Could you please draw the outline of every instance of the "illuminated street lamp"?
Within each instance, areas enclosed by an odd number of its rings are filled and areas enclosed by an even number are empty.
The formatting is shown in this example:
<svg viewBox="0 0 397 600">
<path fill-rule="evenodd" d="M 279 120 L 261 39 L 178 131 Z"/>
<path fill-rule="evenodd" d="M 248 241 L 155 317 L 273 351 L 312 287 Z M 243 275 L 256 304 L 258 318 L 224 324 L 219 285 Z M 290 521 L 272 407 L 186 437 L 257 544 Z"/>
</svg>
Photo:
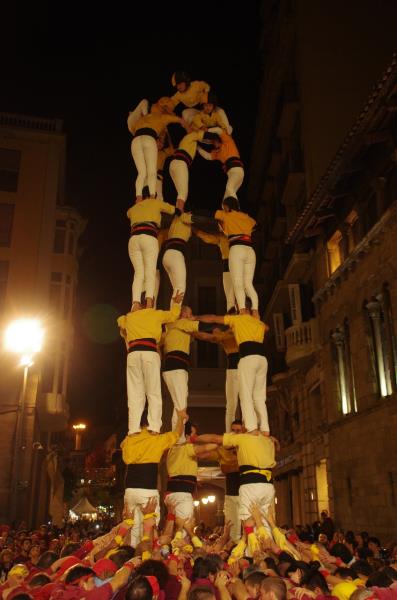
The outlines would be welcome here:
<svg viewBox="0 0 397 600">
<path fill-rule="evenodd" d="M 203 497 L 201 500 L 201 501 L 204 505 L 208 504 L 209 500 L 208 497 Z"/>
<path fill-rule="evenodd" d="M 193 504 L 194 504 L 195 507 L 198 507 L 200 503 L 199 500 L 194 500 Z"/>
<path fill-rule="evenodd" d="M 216 499 L 216 496 L 214 495 L 209 495 L 208 498 L 208 502 L 210 503 L 214 503 Z"/>
<path fill-rule="evenodd" d="M 86 429 L 86 424 L 82 423 L 77 423 L 72 426 L 75 432 L 75 451 L 79 451 L 81 450 L 82 442 L 82 435 L 83 433 Z"/>
<path fill-rule="evenodd" d="M 15 519 L 18 502 L 18 485 L 20 478 L 20 452 L 26 448 L 23 438 L 28 372 L 29 368 L 33 363 L 34 356 L 42 349 L 44 334 L 43 330 L 39 321 L 35 319 L 20 319 L 11 323 L 5 331 L 4 342 L 5 350 L 20 355 L 20 365 L 24 367 L 23 376 L 23 381 L 17 408 L 12 474 L 11 491 L 11 505 L 10 509 L 11 521 Z"/>
</svg>

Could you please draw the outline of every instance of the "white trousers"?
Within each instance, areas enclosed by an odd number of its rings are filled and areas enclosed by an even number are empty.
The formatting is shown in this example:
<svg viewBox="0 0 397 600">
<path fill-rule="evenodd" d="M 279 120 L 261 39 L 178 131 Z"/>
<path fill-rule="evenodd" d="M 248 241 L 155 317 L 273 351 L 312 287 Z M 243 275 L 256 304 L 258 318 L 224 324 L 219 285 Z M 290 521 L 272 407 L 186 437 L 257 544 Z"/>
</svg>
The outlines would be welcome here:
<svg viewBox="0 0 397 600">
<path fill-rule="evenodd" d="M 169 277 L 173 289 L 172 296 L 173 298 L 177 290 L 180 293 L 185 293 L 186 287 L 186 266 L 184 254 L 181 251 L 173 249 L 169 249 L 164 252 L 162 263 Z"/>
<path fill-rule="evenodd" d="M 187 108 L 183 110 L 182 115 L 183 119 L 190 125 L 195 115 L 199 113 L 200 111 L 196 109 L 192 108 Z M 229 122 L 228 118 L 224 110 L 219 107 L 214 108 L 218 114 L 222 117 L 226 127 L 226 132 L 231 136 L 233 129 Z M 214 128 L 210 128 L 211 131 Z"/>
<path fill-rule="evenodd" d="M 239 516 L 240 520 L 245 521 L 251 517 L 251 507 L 252 503 L 258 504 L 262 513 L 264 526 L 269 532 L 271 538 L 272 536 L 271 529 L 266 519 L 267 513 L 274 500 L 275 494 L 275 489 L 273 484 L 267 483 L 250 483 L 246 484 L 240 485 L 239 492 Z"/>
<path fill-rule="evenodd" d="M 259 355 L 251 355 L 240 358 L 238 365 L 238 385 L 241 409 L 243 419 L 247 432 L 257 429 L 263 432 L 269 432 L 269 426 L 267 409 L 266 404 L 266 382 L 268 363 L 266 357 Z"/>
<path fill-rule="evenodd" d="M 236 411 L 238 402 L 239 392 L 238 377 L 238 373 L 237 369 L 226 369 L 226 376 L 225 389 L 226 403 L 225 422 L 226 432 L 231 432 L 231 425 L 235 418 Z"/>
<path fill-rule="evenodd" d="M 237 193 L 241 186 L 243 182 L 244 176 L 244 169 L 239 166 L 230 168 L 227 172 L 227 181 L 224 196 L 224 198 L 231 196 L 237 198 Z"/>
<path fill-rule="evenodd" d="M 222 278 L 223 280 L 223 287 L 225 295 L 226 300 L 227 310 L 228 311 L 235 306 L 236 302 L 235 298 L 233 285 L 230 273 L 228 270 L 227 272 L 223 272 Z"/>
<path fill-rule="evenodd" d="M 156 506 L 155 511 L 158 516 L 156 520 L 158 525 L 160 517 L 159 502 L 159 493 L 157 489 L 131 488 L 125 488 L 124 502 L 130 511 L 135 509 L 134 516 L 134 524 L 131 530 L 131 545 L 134 549 L 142 538 L 143 532 L 143 516 L 140 507 L 145 506 L 150 498 L 156 497 Z"/>
<path fill-rule="evenodd" d="M 166 494 L 166 503 L 171 502 L 175 507 L 175 516 L 184 520 L 189 519 L 193 516 L 194 510 L 193 498 L 191 493 L 183 492 L 172 492 Z"/>
<path fill-rule="evenodd" d="M 140 423 L 141 417 L 145 407 L 146 397 L 148 402 L 148 429 L 156 432 L 160 432 L 162 421 L 162 403 L 160 369 L 160 357 L 158 353 L 153 351 L 135 351 L 128 354 L 127 359 L 127 385 L 129 430 L 129 434 L 137 433 L 141 430 Z"/>
<path fill-rule="evenodd" d="M 155 276 L 154 300 L 154 308 L 156 308 L 157 301 L 160 285 L 160 273 L 159 269 L 156 269 Z M 145 292 L 145 297 L 150 297 L 147 292 L 147 286 L 146 281 L 144 281 L 143 288 Z"/>
<path fill-rule="evenodd" d="M 134 275 L 132 287 L 132 302 L 141 302 L 141 295 L 144 290 L 147 298 L 153 298 L 155 294 L 156 276 L 156 265 L 159 252 L 158 238 L 145 234 L 131 236 L 129 240 L 128 249 L 129 254 L 134 270 Z"/>
<path fill-rule="evenodd" d="M 235 295 L 239 309 L 245 308 L 245 300 L 247 295 L 251 300 L 253 310 L 258 310 L 258 296 L 254 287 L 253 283 L 256 261 L 256 254 L 252 247 L 241 244 L 237 244 L 230 247 L 229 258 L 229 268 Z"/>
<path fill-rule="evenodd" d="M 150 195 L 154 197 L 156 192 L 158 147 L 155 138 L 149 135 L 139 135 L 131 141 L 131 152 L 137 171 L 137 176 L 135 184 L 136 196 L 141 196 L 145 181 L 147 179 Z"/>
<path fill-rule="evenodd" d="M 177 192 L 177 199 L 181 200 L 186 201 L 188 195 L 189 179 L 189 169 L 187 165 L 184 161 L 179 159 L 175 159 L 170 162 L 169 168 L 169 172 Z"/>
<path fill-rule="evenodd" d="M 149 110 L 149 103 L 147 99 L 142 99 L 134 110 L 129 113 L 127 120 L 127 125 L 130 132 L 132 133 L 138 120 L 143 116 L 147 115 Z"/>
<path fill-rule="evenodd" d="M 230 538 L 231 536 L 232 541 L 237 542 L 241 537 L 241 523 L 239 515 L 239 496 L 235 496 L 225 495 L 224 500 L 224 510 L 225 522 L 230 521 L 231 523 Z"/>
<path fill-rule="evenodd" d="M 163 374 L 163 378 L 166 384 L 172 400 L 174 407 L 172 418 L 172 430 L 175 430 L 178 418 L 176 410 L 186 410 L 188 395 L 188 371 L 184 369 L 174 369 L 176 370 L 164 371 Z"/>
</svg>

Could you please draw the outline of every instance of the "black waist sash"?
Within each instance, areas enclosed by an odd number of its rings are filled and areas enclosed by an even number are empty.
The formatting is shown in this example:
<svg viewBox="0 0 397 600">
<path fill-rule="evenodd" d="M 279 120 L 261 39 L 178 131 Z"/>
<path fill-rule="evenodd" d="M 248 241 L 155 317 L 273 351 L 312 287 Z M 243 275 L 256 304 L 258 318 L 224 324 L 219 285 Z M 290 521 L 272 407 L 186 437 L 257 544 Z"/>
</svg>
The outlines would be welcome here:
<svg viewBox="0 0 397 600">
<path fill-rule="evenodd" d="M 190 355 L 182 351 L 175 350 L 170 352 L 166 354 L 164 364 L 163 371 L 169 371 L 181 369 L 188 370 L 190 365 Z"/>
<path fill-rule="evenodd" d="M 229 245 L 229 249 L 230 248 L 236 245 L 242 245 L 252 247 L 252 240 L 250 236 L 249 235 L 241 234 L 236 234 L 228 236 Z"/>
<path fill-rule="evenodd" d="M 143 339 L 138 339 L 128 342 L 128 353 L 136 351 L 150 351 L 157 352 L 157 344 L 155 339 L 151 338 L 141 338 Z"/>
<path fill-rule="evenodd" d="M 131 464 L 127 465 L 125 480 L 125 488 L 157 489 L 158 485 L 157 483 L 158 467 L 158 463 L 143 463 L 141 464 Z"/>
<path fill-rule="evenodd" d="M 167 492 L 184 492 L 193 494 L 195 490 L 197 483 L 197 479 L 195 476 L 183 475 L 177 475 L 179 476 L 170 477 L 167 484 Z"/>
<path fill-rule="evenodd" d="M 267 468 L 263 467 L 259 467 L 250 465 L 239 465 L 240 477 L 240 485 L 252 483 L 266 483 L 273 484 L 272 473 L 272 469 Z M 268 474 L 263 473 L 260 471 L 267 471 Z"/>
<path fill-rule="evenodd" d="M 145 222 L 134 224 L 131 228 L 131 236 L 134 236 L 144 234 L 149 235 L 153 237 L 158 237 L 158 227 L 156 223 L 149 221 Z"/>
<path fill-rule="evenodd" d="M 225 474 L 225 484 L 226 482 L 225 491 L 226 495 L 233 496 L 238 496 L 239 492 L 240 482 L 240 472 L 231 472 Z"/>
<path fill-rule="evenodd" d="M 180 238 L 168 238 L 164 243 L 164 252 L 170 249 L 179 250 L 185 257 L 187 245 L 187 241 Z"/>
<path fill-rule="evenodd" d="M 242 342 L 239 346 L 239 354 L 240 358 L 242 358 L 251 355 L 256 355 L 265 356 L 263 343 L 252 341 Z"/>
<path fill-rule="evenodd" d="M 151 128 L 145 127 L 146 128 L 141 128 L 136 131 L 134 137 L 134 138 L 138 136 L 145 135 L 152 137 L 157 140 L 158 139 L 158 135 L 156 131 L 155 130 Z"/>
<path fill-rule="evenodd" d="M 225 162 L 223 167 L 225 172 L 234 167 L 239 167 L 244 168 L 243 162 L 242 161 L 239 157 L 235 156 L 228 158 Z"/>
</svg>

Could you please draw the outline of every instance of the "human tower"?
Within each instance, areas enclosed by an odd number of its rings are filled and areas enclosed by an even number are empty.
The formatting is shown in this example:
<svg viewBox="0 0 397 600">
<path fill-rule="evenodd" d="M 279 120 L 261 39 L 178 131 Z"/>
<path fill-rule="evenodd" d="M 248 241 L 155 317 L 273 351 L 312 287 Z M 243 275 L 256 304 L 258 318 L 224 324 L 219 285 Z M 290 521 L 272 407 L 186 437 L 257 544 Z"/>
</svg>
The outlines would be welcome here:
<svg viewBox="0 0 397 600">
<path fill-rule="evenodd" d="M 127 350 L 128 435 L 122 444 L 123 458 L 127 466 L 125 502 L 130 509 L 141 506 L 154 497 L 159 500 L 157 485 L 158 464 L 167 449 L 168 483 L 166 501 L 180 518 L 189 519 L 193 514 L 193 498 L 197 481 L 197 462 L 200 457 L 216 456 L 226 476 L 226 495 L 225 516 L 233 521 L 233 537 L 240 538 L 241 524 L 251 519 L 251 502 L 257 502 L 266 510 L 274 495 L 270 471 L 274 463 L 274 448 L 270 435 L 266 404 L 267 361 L 264 354 L 263 343 L 267 327 L 259 318 L 258 297 L 253 281 L 256 259 L 251 237 L 256 221 L 240 209 L 237 193 L 243 181 L 244 169 L 226 113 L 218 104 L 216 96 L 206 81 L 192 81 L 187 73 L 178 70 L 171 78 L 176 91 L 172 97 L 162 97 L 150 107 L 148 100 L 142 100 L 128 116 L 127 124 L 132 135 L 131 152 L 137 171 L 135 185 L 136 203 L 126 212 L 132 226 L 128 249 L 134 270 L 131 311 L 117 319 Z M 227 356 L 225 430 L 224 436 L 209 434 L 198 436 L 186 413 L 188 402 L 188 373 L 192 338 L 221 344 Z M 204 242 L 218 245 L 223 264 L 223 285 L 228 314 L 193 316 L 191 308 L 182 304 L 186 288 L 186 248 L 193 233 Z M 203 219 L 184 209 L 189 190 L 189 171 L 197 152 L 207 160 L 219 161 L 227 177 L 222 205 L 210 219 Z M 161 246 L 162 265 L 171 281 L 172 291 L 169 310 L 159 310 L 156 305 L 160 276 L 158 261 Z M 162 414 L 161 371 L 174 406 L 171 432 L 161 434 Z M 165 160 L 178 195 L 174 205 L 164 201 L 162 185 Z M 167 126 L 179 123 L 187 131 L 177 148 L 173 148 Z M 137 510 L 133 535 L 138 541 L 142 524 Z M 162 224 L 162 214 L 173 216 L 169 228 Z M 242 422 L 235 419 L 238 399 L 241 407 Z M 219 231 L 215 234 L 204 229 L 215 224 Z M 164 360 L 161 367 L 160 346 Z"/>
</svg>

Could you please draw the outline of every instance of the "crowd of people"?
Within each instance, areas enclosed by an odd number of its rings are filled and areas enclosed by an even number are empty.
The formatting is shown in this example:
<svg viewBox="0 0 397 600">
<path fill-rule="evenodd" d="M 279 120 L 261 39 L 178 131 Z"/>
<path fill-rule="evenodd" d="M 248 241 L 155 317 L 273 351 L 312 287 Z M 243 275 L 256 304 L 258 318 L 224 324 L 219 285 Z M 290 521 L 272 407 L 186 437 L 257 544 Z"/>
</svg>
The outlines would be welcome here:
<svg viewBox="0 0 397 600">
<path fill-rule="evenodd" d="M 139 509 L 143 520 L 143 532 L 135 547 L 130 544 L 136 513 L 126 511 L 124 520 L 105 533 L 97 529 L 103 525 L 79 523 L 61 530 L 43 524 L 36 532 L 20 528 L 13 530 L 4 525 L 0 527 L 0 593 L 3 600 L 111 600 L 251 600 L 303 600 L 331 598 L 342 600 L 394 600 L 397 596 L 397 543 L 391 544 L 388 549 L 382 548 L 378 539 L 365 532 L 335 530 L 330 540 L 325 531 L 331 532 L 323 523 L 316 523 L 311 527 L 288 529 L 277 527 L 271 509 L 266 517 L 271 529 L 270 534 L 263 526 L 263 518 L 258 506 L 254 504 L 250 507 L 256 524 L 256 532 L 245 532 L 237 543 L 230 538 L 231 523 L 211 529 L 201 524 L 196 526 L 193 519 L 176 518 L 174 503 L 168 502 L 168 511 L 160 527 L 156 526 L 155 501 L 151 499 Z"/>
</svg>

